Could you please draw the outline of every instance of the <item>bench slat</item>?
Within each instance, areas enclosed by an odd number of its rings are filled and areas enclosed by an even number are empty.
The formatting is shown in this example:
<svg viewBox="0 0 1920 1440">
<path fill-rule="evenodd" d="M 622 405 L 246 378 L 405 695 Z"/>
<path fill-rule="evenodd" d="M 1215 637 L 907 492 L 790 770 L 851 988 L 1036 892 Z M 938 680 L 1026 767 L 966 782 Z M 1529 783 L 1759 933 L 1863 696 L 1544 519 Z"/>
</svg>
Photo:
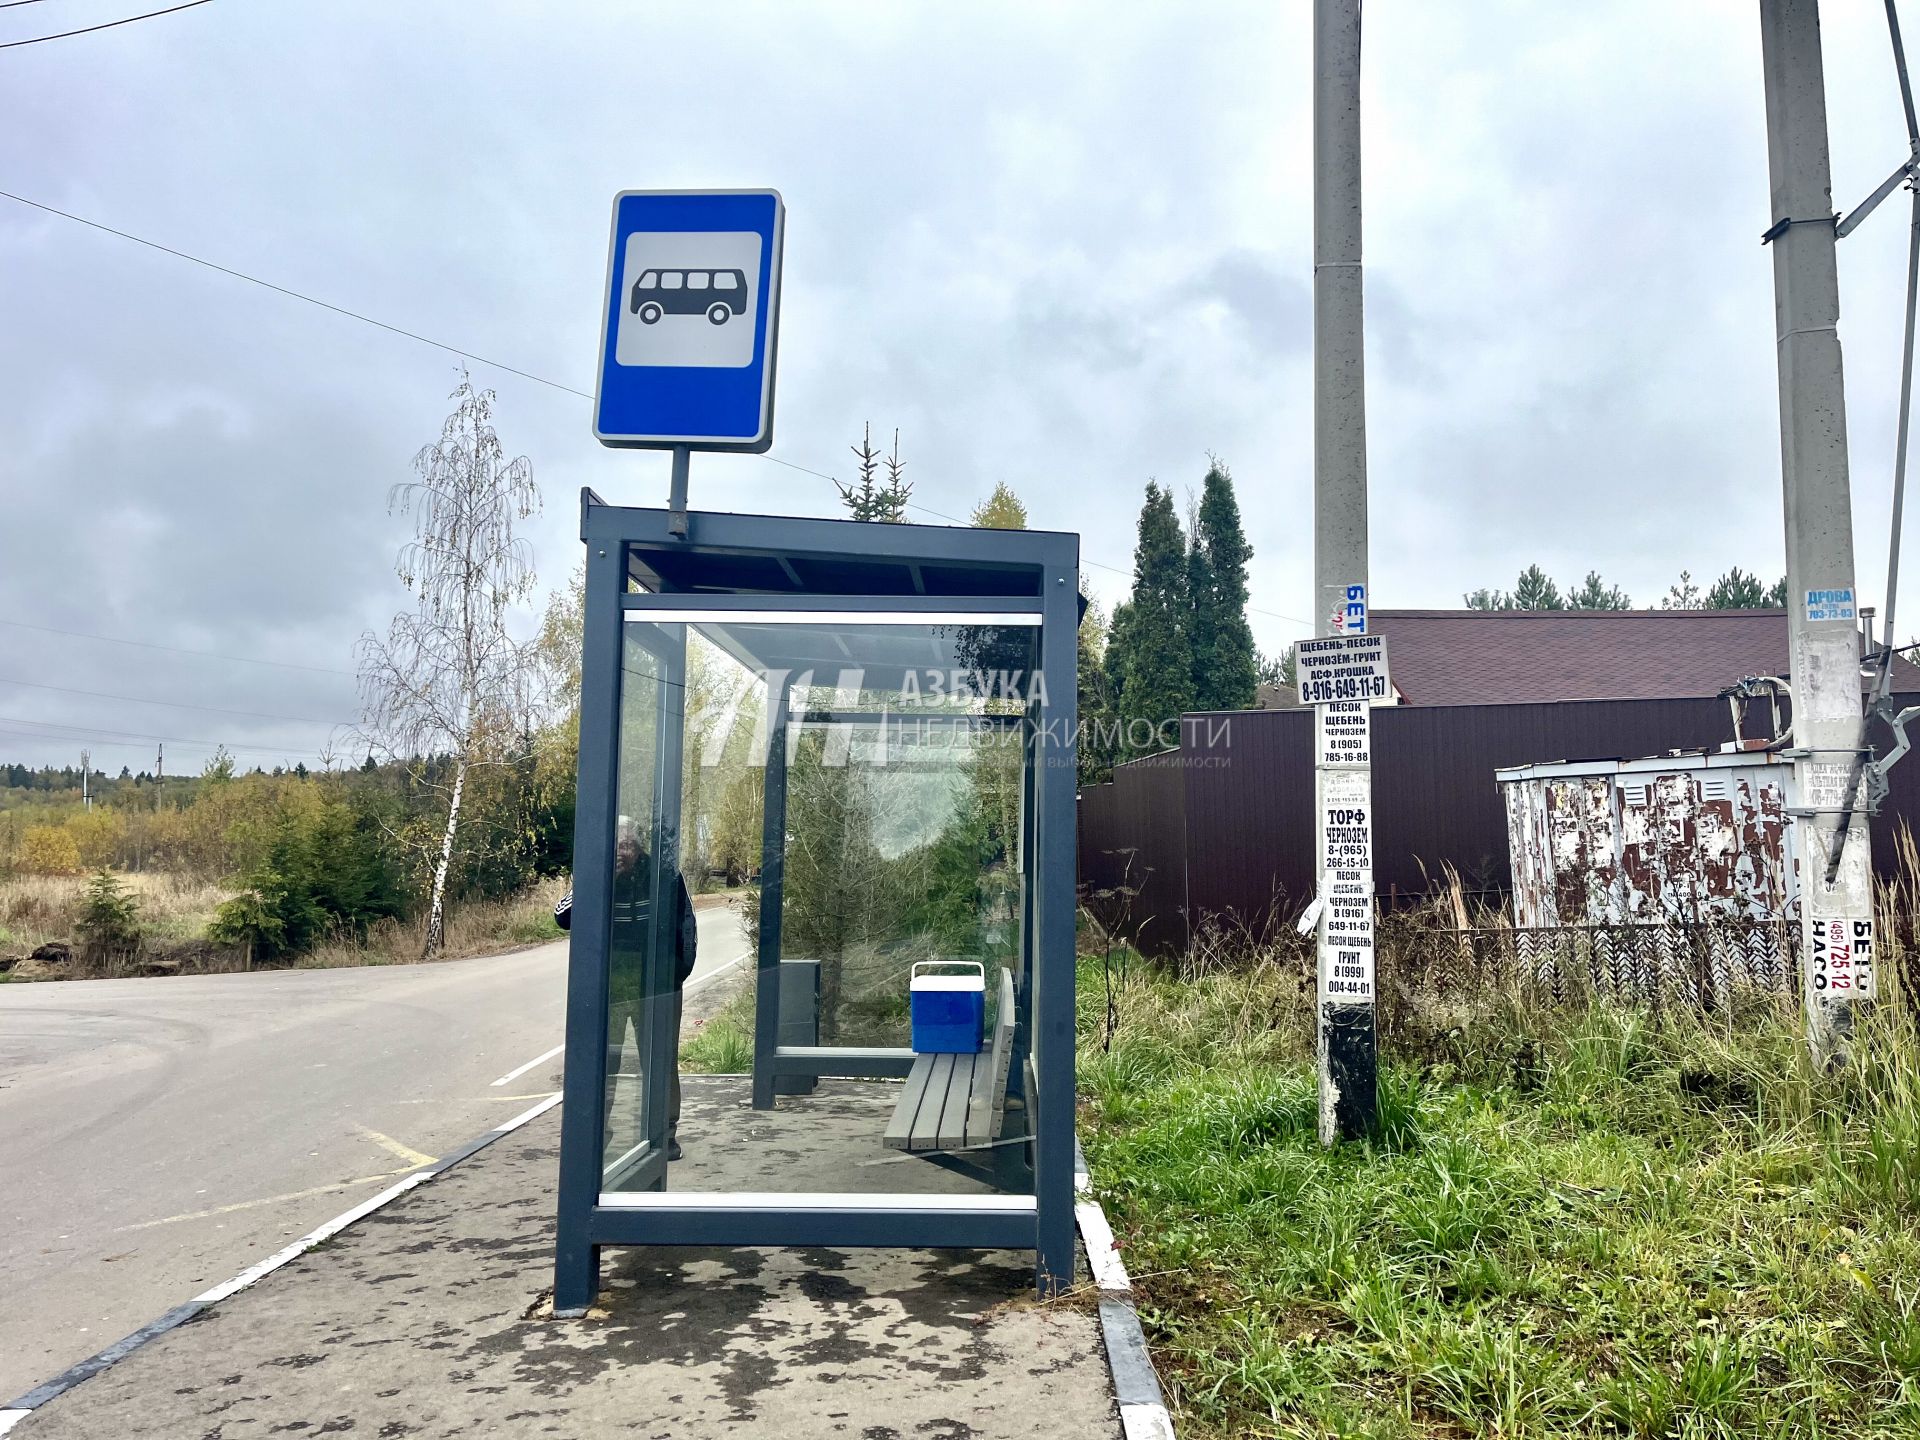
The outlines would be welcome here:
<svg viewBox="0 0 1920 1440">
<path fill-rule="evenodd" d="M 916 1058 L 907 1076 L 883 1137 L 886 1146 L 897 1149 L 910 1150 L 914 1121 L 924 1101 L 936 1056 L 923 1055 Z"/>
<path fill-rule="evenodd" d="M 938 1149 L 940 1123 L 944 1109 L 946 1093 L 952 1077 L 955 1056 L 947 1053 L 934 1054 L 926 1090 L 913 1123 L 908 1148 L 912 1150 Z"/>
<path fill-rule="evenodd" d="M 970 1100 L 980 1059 L 979 1055 L 959 1054 L 954 1056 L 947 1090 L 937 1131 L 937 1146 L 941 1149 L 956 1149 L 966 1145 L 966 1123 Z"/>
</svg>

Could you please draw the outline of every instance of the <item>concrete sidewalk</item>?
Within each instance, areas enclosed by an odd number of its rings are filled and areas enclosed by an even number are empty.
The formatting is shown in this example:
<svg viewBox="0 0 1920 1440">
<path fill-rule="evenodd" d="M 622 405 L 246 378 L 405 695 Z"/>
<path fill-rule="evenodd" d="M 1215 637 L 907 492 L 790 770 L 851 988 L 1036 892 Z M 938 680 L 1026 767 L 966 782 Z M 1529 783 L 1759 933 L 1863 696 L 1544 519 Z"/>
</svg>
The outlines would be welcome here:
<svg viewBox="0 0 1920 1440">
<path fill-rule="evenodd" d="M 1094 1304 L 1075 1297 L 1041 1306 L 1032 1299 L 1030 1253 L 707 1249 L 609 1251 L 600 1305 L 583 1321 L 554 1321 L 548 1306 L 560 1112 L 557 1108 L 27 1416 L 12 1433 L 23 1440 L 93 1440 L 112 1435 L 212 1440 L 260 1436 L 474 1437 L 727 1436 L 869 1440 L 1117 1437 L 1121 1429 Z"/>
</svg>

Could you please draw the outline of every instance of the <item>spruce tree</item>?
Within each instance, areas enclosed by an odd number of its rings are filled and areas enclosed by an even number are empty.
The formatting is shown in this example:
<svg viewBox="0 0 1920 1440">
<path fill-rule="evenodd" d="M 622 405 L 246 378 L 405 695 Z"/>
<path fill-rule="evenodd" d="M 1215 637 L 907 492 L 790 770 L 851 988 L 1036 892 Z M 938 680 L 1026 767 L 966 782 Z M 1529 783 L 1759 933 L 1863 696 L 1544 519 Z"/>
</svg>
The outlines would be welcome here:
<svg viewBox="0 0 1920 1440">
<path fill-rule="evenodd" d="M 912 484 L 904 479 L 904 464 L 899 457 L 898 445 L 899 431 L 895 430 L 892 453 L 885 456 L 872 445 L 870 423 L 863 428 L 863 442 L 851 447 L 858 463 L 858 480 L 852 485 L 833 480 L 852 518 L 863 522 L 904 523 L 906 509 L 912 493 Z M 884 466 L 888 472 L 886 481 L 879 480 L 878 471 Z"/>
<path fill-rule="evenodd" d="M 1186 538 L 1173 506 L 1171 492 L 1149 481 L 1139 521 L 1132 594 L 1128 603 L 1120 713 L 1128 725 L 1127 750 L 1134 755 L 1156 752 L 1174 732 L 1166 724 L 1192 708 L 1192 607 Z"/>
<path fill-rule="evenodd" d="M 1198 710 L 1250 709 L 1254 702 L 1257 684 L 1257 654 L 1246 612 L 1248 597 L 1247 565 L 1253 553 L 1244 533 L 1229 470 L 1216 459 L 1207 471 L 1195 526 L 1188 578 L 1193 607 L 1192 653 L 1193 705 Z"/>
</svg>

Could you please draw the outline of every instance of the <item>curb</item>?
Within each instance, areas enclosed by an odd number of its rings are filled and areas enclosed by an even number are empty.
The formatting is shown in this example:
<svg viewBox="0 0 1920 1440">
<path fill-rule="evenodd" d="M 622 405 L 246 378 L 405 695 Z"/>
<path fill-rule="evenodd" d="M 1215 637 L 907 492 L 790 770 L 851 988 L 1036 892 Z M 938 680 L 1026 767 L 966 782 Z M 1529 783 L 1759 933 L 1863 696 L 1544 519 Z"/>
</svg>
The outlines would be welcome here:
<svg viewBox="0 0 1920 1440">
<path fill-rule="evenodd" d="M 1100 1297 L 1099 1314 L 1125 1440 L 1175 1440 L 1175 1432 L 1146 1343 L 1132 1296 L 1131 1282 L 1102 1207 L 1092 1195 L 1089 1170 L 1077 1138 L 1075 1144 L 1076 1221 Z"/>
<path fill-rule="evenodd" d="M 38 1408 L 112 1366 L 152 1340 L 185 1323 L 217 1303 L 237 1293 L 408 1192 L 428 1182 L 561 1103 L 558 1092 L 514 1118 L 486 1132 L 420 1170 L 411 1173 L 386 1190 L 325 1223 L 254 1266 L 196 1296 L 0 1408 L 0 1438 Z"/>
</svg>

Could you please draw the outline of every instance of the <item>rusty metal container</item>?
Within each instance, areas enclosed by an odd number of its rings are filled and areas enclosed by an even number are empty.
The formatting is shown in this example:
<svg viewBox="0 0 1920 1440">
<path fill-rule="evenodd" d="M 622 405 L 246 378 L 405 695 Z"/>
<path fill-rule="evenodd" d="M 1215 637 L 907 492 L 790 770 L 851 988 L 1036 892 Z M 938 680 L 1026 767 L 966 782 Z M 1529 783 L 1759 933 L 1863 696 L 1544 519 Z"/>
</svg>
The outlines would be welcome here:
<svg viewBox="0 0 1920 1440">
<path fill-rule="evenodd" d="M 1797 903 L 1798 866 L 1787 818 L 1795 803 L 1791 763 L 1764 751 L 1685 752 L 1647 759 L 1550 762 L 1497 769 L 1507 813 L 1515 923 L 1525 927 L 1702 922 L 1719 919 L 1782 919 Z"/>
</svg>

